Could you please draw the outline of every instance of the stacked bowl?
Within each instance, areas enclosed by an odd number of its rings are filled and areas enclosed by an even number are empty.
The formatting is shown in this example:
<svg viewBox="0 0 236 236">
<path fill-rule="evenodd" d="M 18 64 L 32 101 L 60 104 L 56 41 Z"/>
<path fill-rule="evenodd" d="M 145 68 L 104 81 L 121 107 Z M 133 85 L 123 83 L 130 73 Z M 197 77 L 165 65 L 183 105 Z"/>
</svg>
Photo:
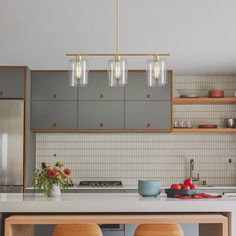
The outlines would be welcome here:
<svg viewBox="0 0 236 236">
<path fill-rule="evenodd" d="M 155 197 L 161 193 L 161 182 L 159 181 L 143 180 L 138 180 L 138 193 L 143 197 Z"/>
</svg>

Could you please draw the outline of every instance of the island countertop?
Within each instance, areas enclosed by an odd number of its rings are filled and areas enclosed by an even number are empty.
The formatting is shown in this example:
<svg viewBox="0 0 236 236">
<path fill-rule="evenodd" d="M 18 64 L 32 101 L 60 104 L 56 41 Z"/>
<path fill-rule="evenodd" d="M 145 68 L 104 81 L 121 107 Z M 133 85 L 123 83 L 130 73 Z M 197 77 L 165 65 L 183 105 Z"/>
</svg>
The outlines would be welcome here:
<svg viewBox="0 0 236 236">
<path fill-rule="evenodd" d="M 40 194 L 4 193 L 0 193 L 0 212 L 19 212 L 23 213 L 25 212 L 64 213 L 66 212 L 73 213 L 135 213 L 176 212 L 236 212 L 236 198 L 229 197 L 225 197 L 218 199 L 203 199 L 185 200 L 173 198 L 167 198 L 164 194 L 157 197 L 152 197 L 144 198 L 135 193 L 63 193 L 61 197 L 51 197 L 47 198 Z"/>
</svg>

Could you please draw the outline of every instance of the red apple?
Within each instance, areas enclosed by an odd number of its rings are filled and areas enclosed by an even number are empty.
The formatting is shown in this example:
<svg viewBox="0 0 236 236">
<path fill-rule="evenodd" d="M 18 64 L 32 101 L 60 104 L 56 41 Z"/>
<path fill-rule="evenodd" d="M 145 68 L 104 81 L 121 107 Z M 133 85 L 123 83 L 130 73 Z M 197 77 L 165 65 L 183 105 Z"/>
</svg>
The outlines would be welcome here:
<svg viewBox="0 0 236 236">
<path fill-rule="evenodd" d="M 175 189 L 176 184 L 172 184 L 171 187 L 171 189 Z"/>
<path fill-rule="evenodd" d="M 197 185 L 193 184 L 191 184 L 190 187 L 191 190 L 194 190 L 198 188 Z"/>
<path fill-rule="evenodd" d="M 184 180 L 184 184 L 187 185 L 191 185 L 192 183 L 192 178 L 188 178 Z"/>
<path fill-rule="evenodd" d="M 175 184 L 173 184 L 169 187 L 172 189 L 174 189 Z"/>
<path fill-rule="evenodd" d="M 175 189 L 177 190 L 181 190 L 181 185 L 180 184 L 176 184 Z"/>
<path fill-rule="evenodd" d="M 181 189 L 181 185 L 179 184 L 172 184 L 171 187 L 171 189 L 180 190 Z"/>
<path fill-rule="evenodd" d="M 190 186 L 186 184 L 184 184 L 182 189 L 185 190 L 190 190 Z"/>
</svg>

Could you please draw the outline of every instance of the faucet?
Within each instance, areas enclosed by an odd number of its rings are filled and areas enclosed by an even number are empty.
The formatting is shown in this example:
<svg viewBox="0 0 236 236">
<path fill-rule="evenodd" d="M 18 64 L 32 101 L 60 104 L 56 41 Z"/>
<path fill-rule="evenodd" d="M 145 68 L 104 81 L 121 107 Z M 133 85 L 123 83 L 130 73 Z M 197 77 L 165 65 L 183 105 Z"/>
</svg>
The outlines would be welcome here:
<svg viewBox="0 0 236 236">
<path fill-rule="evenodd" d="M 198 172 L 197 177 L 193 177 L 194 165 L 194 159 L 190 159 L 190 177 L 192 180 L 193 181 L 200 181 L 200 176 Z"/>
</svg>

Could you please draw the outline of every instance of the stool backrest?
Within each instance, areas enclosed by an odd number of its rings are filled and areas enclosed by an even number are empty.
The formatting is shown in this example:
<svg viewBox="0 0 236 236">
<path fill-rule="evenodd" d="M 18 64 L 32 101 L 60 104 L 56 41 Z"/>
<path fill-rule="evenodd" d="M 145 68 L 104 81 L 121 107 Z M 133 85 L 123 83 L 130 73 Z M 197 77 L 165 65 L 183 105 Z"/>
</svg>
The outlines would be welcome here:
<svg viewBox="0 0 236 236">
<path fill-rule="evenodd" d="M 99 226 L 95 224 L 58 224 L 55 228 L 53 232 L 52 236 L 102 236 L 102 232 Z"/>
<path fill-rule="evenodd" d="M 141 224 L 136 228 L 134 236 L 184 236 L 183 232 L 179 224 Z"/>
</svg>

